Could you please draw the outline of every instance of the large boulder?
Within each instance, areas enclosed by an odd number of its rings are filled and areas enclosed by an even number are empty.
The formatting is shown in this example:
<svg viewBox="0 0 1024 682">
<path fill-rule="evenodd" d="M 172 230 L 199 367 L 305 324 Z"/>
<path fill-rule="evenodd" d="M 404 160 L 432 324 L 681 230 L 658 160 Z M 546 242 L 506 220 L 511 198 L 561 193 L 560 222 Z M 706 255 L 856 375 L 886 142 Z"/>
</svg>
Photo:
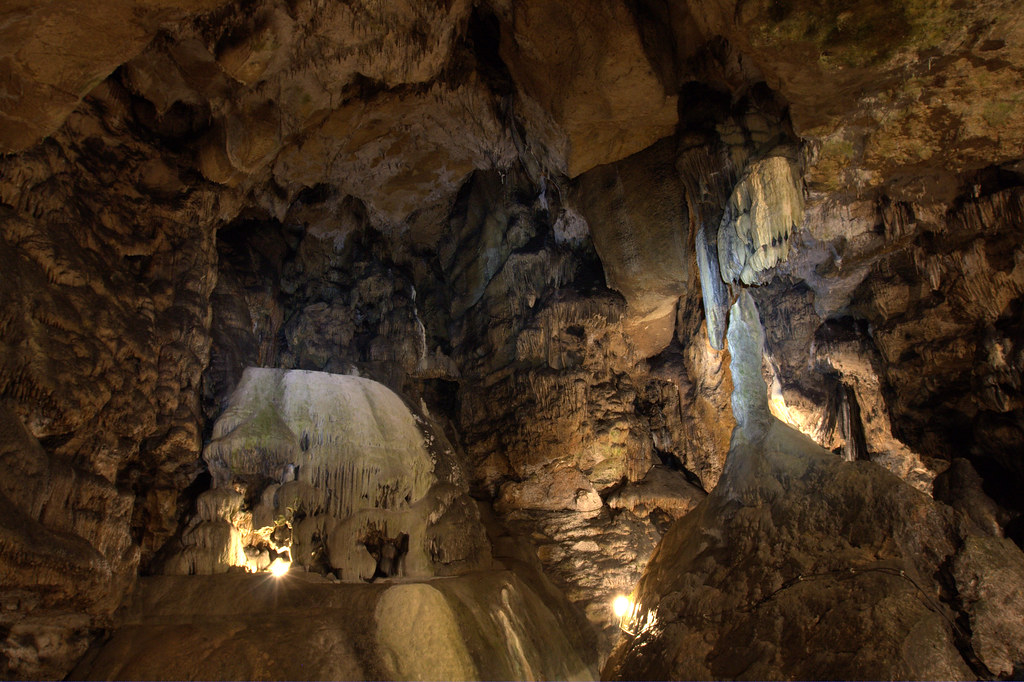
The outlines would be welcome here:
<svg viewBox="0 0 1024 682">
<path fill-rule="evenodd" d="M 568 175 L 574 177 L 596 166 L 617 161 L 641 150 L 673 131 L 678 118 L 676 110 L 677 97 L 669 93 L 658 77 L 645 52 L 642 38 L 626 2 L 619 0 L 594 0 L 566 4 L 531 0 L 515 4 L 501 38 L 501 54 L 523 95 L 535 101 L 564 133 L 567 144 L 565 156 Z"/>
<path fill-rule="evenodd" d="M 600 257 L 608 286 L 620 292 L 629 304 L 628 315 L 623 322 L 627 333 L 644 358 L 656 355 L 670 343 L 675 327 L 676 303 L 687 292 L 692 276 L 696 273 L 694 239 L 690 233 L 687 207 L 675 164 L 675 140 L 669 136 L 646 149 L 616 163 L 600 166 L 582 175 L 575 184 L 572 197 L 589 226 L 594 245 Z"/>
</svg>

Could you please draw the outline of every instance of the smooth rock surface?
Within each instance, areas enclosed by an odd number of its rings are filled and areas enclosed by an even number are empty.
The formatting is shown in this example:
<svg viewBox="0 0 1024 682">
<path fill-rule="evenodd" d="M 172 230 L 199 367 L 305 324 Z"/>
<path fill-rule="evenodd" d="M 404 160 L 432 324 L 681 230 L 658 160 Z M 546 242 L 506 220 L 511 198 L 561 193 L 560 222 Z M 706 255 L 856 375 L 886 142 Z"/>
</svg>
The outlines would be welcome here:
<svg viewBox="0 0 1024 682">
<path fill-rule="evenodd" d="M 644 51 L 641 35 L 633 26 L 627 3 L 616 0 L 589 0 L 571 5 L 553 4 L 537 0 L 512 4 L 509 31 L 502 36 L 501 53 L 524 95 L 535 100 L 564 132 L 567 146 L 565 171 L 573 178 L 596 166 L 616 161 L 644 149 L 673 130 L 677 119 L 675 96 L 667 92 Z"/>
<path fill-rule="evenodd" d="M 268 570 L 263 564 L 274 558 L 329 574 L 345 582 L 370 581 L 377 577 L 433 577 L 487 565 L 489 557 L 476 509 L 467 498 L 467 483 L 451 448 L 387 386 L 367 378 L 318 372 L 247 367 L 214 428 L 203 455 L 214 486 L 197 498 L 197 509 L 180 536 L 181 549 L 164 561 L 163 572 L 174 574 L 212 574 L 237 568 L 251 571 Z"/>
<path fill-rule="evenodd" d="M 487 679 L 595 679 L 579 655 L 580 640 L 563 611 L 568 605 L 545 601 L 513 573 L 502 571 L 428 582 L 379 585 L 346 585 L 295 572 L 277 580 L 266 575 L 167 576 L 143 578 L 111 639 L 86 657 L 72 675 L 77 679 Z"/>
</svg>

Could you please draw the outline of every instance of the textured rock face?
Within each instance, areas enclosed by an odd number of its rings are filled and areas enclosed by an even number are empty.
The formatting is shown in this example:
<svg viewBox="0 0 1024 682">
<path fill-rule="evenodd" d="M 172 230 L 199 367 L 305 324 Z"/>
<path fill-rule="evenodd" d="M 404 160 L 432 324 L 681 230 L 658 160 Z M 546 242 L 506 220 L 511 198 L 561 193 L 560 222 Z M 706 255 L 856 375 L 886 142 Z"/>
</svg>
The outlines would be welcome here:
<svg viewBox="0 0 1024 682">
<path fill-rule="evenodd" d="M 106 480 L 73 467 L 67 460 L 48 455 L 7 406 L 0 408 L 0 456 L 5 472 L 0 500 L 3 507 L 3 524 L 0 528 L 4 581 L 4 612 L 2 624 L 8 634 L 0 648 L 6 663 L 4 675 L 32 672 L 41 677 L 57 676 L 83 654 L 88 646 L 93 618 L 109 619 L 131 584 L 138 554 L 125 528 L 105 523 L 107 517 L 125 517 L 131 513 L 132 496 L 119 492 Z"/>
<path fill-rule="evenodd" d="M 761 369 L 763 334 L 752 298 L 744 293 L 732 310 L 728 344 L 733 358 L 733 407 L 737 420 L 725 473 L 711 496 L 670 531 L 655 554 L 637 590 L 634 611 L 624 619 L 628 635 L 620 643 L 604 674 L 627 679 L 681 679 L 719 677 L 750 679 L 845 678 L 970 679 L 978 675 L 1009 675 L 1021 659 L 1020 622 L 1010 603 L 1021 590 L 1021 551 L 1007 540 L 973 536 L 956 514 L 872 463 L 845 463 L 770 415 Z M 988 608 L 1002 610 L 994 621 Z M 838 639 L 845 643 L 841 648 L 827 643 Z"/>
<path fill-rule="evenodd" d="M 706 460 L 706 453 L 696 446 L 688 450 L 681 395 L 688 385 L 683 362 L 666 363 L 659 374 L 642 358 L 649 353 L 628 330 L 636 316 L 622 299 L 605 288 L 590 243 L 566 238 L 559 225 L 575 217 L 553 192 L 545 211 L 541 189 L 522 174 L 510 177 L 497 203 L 494 190 L 477 189 L 476 182 L 492 184 L 496 178 L 479 178 L 459 202 L 443 247 L 478 243 L 472 233 L 489 235 L 486 266 L 477 263 L 470 250 L 457 250 L 446 268 L 457 293 L 477 281 L 478 296 L 457 299 L 453 319 L 465 301 L 474 302 L 457 320 L 451 357 L 460 370 L 458 425 L 471 466 L 473 487 L 477 494 L 495 496 L 497 509 L 511 526 L 539 540 L 541 562 L 600 632 L 600 651 L 608 652 L 616 630 L 609 605 L 613 596 L 637 578 L 660 533 L 657 525 L 672 512 L 654 504 L 617 515 L 604 501 L 622 483 L 641 481 L 652 465 L 661 461 L 692 468 Z M 603 222 L 642 223 L 640 202 L 616 208 L 596 202 L 580 213 Z M 678 226 L 664 219 L 660 232 L 679 242 Z M 634 182 L 645 177 L 638 161 L 630 160 Z M 680 495 L 689 486 L 680 475 Z M 679 294 L 670 299 L 670 317 Z M 694 271 L 672 263 L 687 275 Z"/>
<path fill-rule="evenodd" d="M 174 157 L 129 133 L 130 110 L 123 91 L 104 85 L 93 91 L 93 100 L 69 118 L 55 137 L 25 153 L 3 158 L 0 254 L 6 275 L 0 298 L 0 388 L 5 406 L 4 435 L 10 466 L 8 543 L 4 553 L 13 564 L 2 591 L 13 607 L 4 611 L 6 674 L 19 677 L 62 676 L 79 655 L 90 630 L 106 622 L 137 572 L 140 555 L 152 552 L 177 530 L 179 494 L 195 478 L 201 428 L 197 390 L 209 349 L 207 328 L 215 258 L 211 228 L 224 206 L 204 183 L 183 183 Z M 43 599 L 34 596 L 48 580 L 50 574 L 56 589 Z"/>
<path fill-rule="evenodd" d="M 510 31 L 502 36 L 501 53 L 524 96 L 535 99 L 565 133 L 568 150 L 565 169 L 572 178 L 598 165 L 620 159 L 645 148 L 674 129 L 676 121 L 676 97 L 667 92 L 644 53 L 641 35 L 635 28 L 626 3 L 615 0 L 599 0 L 566 6 L 533 0 L 523 3 L 511 3 Z"/>
<path fill-rule="evenodd" d="M 1020 365 L 1016 355 L 1020 277 L 1017 266 L 1020 201 L 1019 175 L 994 171 L 968 176 L 971 194 L 956 207 L 899 203 L 870 207 L 855 204 L 844 220 L 816 212 L 808 218 L 807 231 L 798 237 L 787 269 L 793 283 L 778 282 L 756 293 L 767 322 L 767 349 L 777 377 L 776 400 L 781 417 L 822 443 L 877 462 L 929 492 L 934 478 L 956 457 L 966 454 L 978 470 L 1000 473 L 986 483 L 987 491 L 1015 509 L 1007 489 L 996 479 L 1019 480 L 1019 463 L 1005 447 L 1018 428 L 1019 412 L 1013 388 Z M 833 406 L 851 405 L 861 426 L 853 431 L 829 415 Z M 807 375 L 808 363 L 816 369 Z"/>
<path fill-rule="evenodd" d="M 327 372 L 378 380 L 414 407 L 465 474 L 433 470 L 431 486 L 453 493 L 432 543 L 475 520 L 465 488 L 511 533 L 535 540 L 517 556 L 537 562 L 597 631 L 589 645 L 603 657 L 620 631 L 609 601 L 632 587 L 671 523 L 731 528 L 715 552 L 746 568 L 762 549 L 784 582 L 799 574 L 771 549 L 816 557 L 824 573 L 854 565 L 855 578 L 793 585 L 759 609 L 783 608 L 797 625 L 815 618 L 791 594 L 831 602 L 847 588 L 875 610 L 844 620 L 856 635 L 887 611 L 923 616 L 924 630 L 907 640 L 899 623 L 885 625 L 893 640 L 939 642 L 938 668 L 878 644 L 871 669 L 909 675 L 1013 674 L 1014 604 L 1005 537 L 1022 544 L 1022 244 L 1021 10 L 1014 1 L 856 3 L 849 7 L 768 1 L 386 2 L 109 0 L 88 6 L 56 1 L 7 3 L 0 16 L 0 373 L 3 536 L 0 636 L 5 676 L 61 677 L 102 629 L 137 575 L 157 570 L 186 546 L 214 548 L 207 565 L 265 564 L 271 554 L 245 556 L 241 526 L 256 507 L 287 516 L 289 505 L 242 494 L 275 485 L 316 508 L 301 461 L 294 482 L 286 465 L 230 477 L 200 453 L 248 367 Z M 831 461 L 776 424 L 773 451 L 798 453 L 768 466 L 799 499 L 823 491 L 823 509 L 771 499 L 743 526 L 716 495 L 735 423 L 729 394 L 753 380 L 771 414 L 833 453 Z M 764 361 L 747 376 L 733 377 L 724 340 L 730 303 L 748 289 L 766 322 Z M 747 584 L 765 600 L 776 579 L 711 572 L 705 582 L 732 598 L 757 642 L 755 674 L 775 675 L 768 651 L 778 643 L 738 596 Z M 908 596 L 906 576 L 858 568 L 876 548 L 885 561 L 912 562 L 919 586 L 955 613 L 955 633 Z M 782 658 L 803 676 L 835 677 L 859 671 L 833 645 L 839 636 L 813 645 L 822 657 L 798 668 L 799 641 Z M 291 520 L 296 552 L 310 558 L 325 536 L 314 515 Z M 747 651 L 694 662 L 699 674 L 733 676 Z M 303 452 L 303 430 L 277 405 L 282 452 Z M 938 581 L 912 557 L 917 543 L 946 558 Z M 892 499 L 927 522 L 914 529 L 886 517 Z M 802 520 L 858 529 L 823 535 Z M 790 464 L 825 476 L 789 481 Z M 379 559 L 360 549 L 363 572 L 377 573 Z M 702 634 L 733 642 L 731 622 Z M 939 502 L 911 494 L 878 466 Z M 820 545 L 839 549 L 835 559 L 818 557 Z M 703 594 L 696 581 L 678 594 Z"/>
<path fill-rule="evenodd" d="M 686 3 L 694 19 L 710 34 L 726 38 L 788 102 L 794 127 L 800 136 L 813 142 L 817 153 L 807 172 L 811 183 L 834 191 L 854 187 L 909 191 L 910 196 L 936 193 L 938 183 L 956 173 L 1018 158 L 1023 130 L 1017 99 L 1020 91 L 1015 74 L 1021 62 L 1019 10 L 1010 1 L 964 5 L 948 1 L 929 6 L 913 2 L 867 3 L 851 9 L 796 2 L 778 8 L 766 1 L 746 3 L 726 1 Z M 980 105 L 975 106 L 954 93 L 968 86 Z M 914 166 L 928 168 L 926 172 L 902 174 Z"/>
<path fill-rule="evenodd" d="M 803 222 L 803 195 L 791 163 L 784 157 L 772 156 L 751 164 L 730 197 L 718 234 L 719 275 L 727 282 L 741 281 L 747 285 L 763 283 L 766 273 L 788 257 L 790 236 L 795 228 Z"/>
<path fill-rule="evenodd" d="M 85 96 L 119 66 L 139 53 L 161 27 L 172 25 L 193 13 L 208 11 L 224 4 L 218 0 L 192 0 L 185 2 L 137 2 L 133 0 L 119 0 L 87 6 L 59 0 L 42 2 L 14 2 L 4 8 L 3 48 L 4 103 L 0 112 L 0 152 L 22 151 L 55 131 Z"/>
<path fill-rule="evenodd" d="M 692 279 L 694 250 L 685 215 L 686 209 L 682 187 L 675 169 L 675 141 L 667 138 L 619 163 L 603 166 L 580 177 L 575 201 L 591 227 L 590 231 L 603 267 L 608 286 L 623 294 L 629 306 L 624 328 L 642 357 L 652 357 L 666 348 L 673 338 L 676 304 Z"/>
</svg>

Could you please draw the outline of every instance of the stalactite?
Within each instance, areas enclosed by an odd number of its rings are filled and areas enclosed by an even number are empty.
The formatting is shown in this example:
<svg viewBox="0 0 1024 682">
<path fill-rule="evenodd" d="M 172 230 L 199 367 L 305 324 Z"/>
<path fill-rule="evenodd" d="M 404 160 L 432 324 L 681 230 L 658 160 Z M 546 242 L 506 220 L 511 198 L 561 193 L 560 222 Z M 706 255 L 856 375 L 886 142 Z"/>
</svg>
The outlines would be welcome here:
<svg viewBox="0 0 1024 682">
<path fill-rule="evenodd" d="M 847 461 L 868 460 L 869 458 L 865 434 L 860 412 L 860 407 L 853 389 L 841 383 L 837 383 L 836 390 L 838 394 L 838 411 L 836 417 L 836 425 L 843 439 L 842 452 L 843 459 Z"/>
<path fill-rule="evenodd" d="M 734 190 L 727 204 L 718 233 L 718 255 L 722 278 L 727 282 L 741 282 L 746 285 L 763 283 L 766 273 L 788 258 L 790 237 L 793 231 L 802 224 L 804 207 L 802 183 L 791 162 L 783 156 L 771 156 L 751 165 Z"/>
</svg>

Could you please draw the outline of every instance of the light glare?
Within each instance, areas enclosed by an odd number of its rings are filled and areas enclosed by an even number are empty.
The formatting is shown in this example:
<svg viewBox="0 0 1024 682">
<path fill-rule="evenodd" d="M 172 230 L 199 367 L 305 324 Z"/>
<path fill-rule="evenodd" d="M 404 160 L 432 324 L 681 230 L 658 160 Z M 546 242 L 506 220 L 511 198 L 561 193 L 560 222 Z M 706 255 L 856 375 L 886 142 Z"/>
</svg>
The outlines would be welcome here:
<svg viewBox="0 0 1024 682">
<path fill-rule="evenodd" d="M 272 562 L 269 568 L 271 574 L 276 578 L 280 578 L 287 574 L 289 570 L 291 562 L 283 559 L 279 557 Z"/>
<path fill-rule="evenodd" d="M 622 595 L 617 595 L 613 601 L 612 606 L 613 612 L 616 618 L 622 619 L 622 618 L 632 611 L 633 605 L 632 601 L 628 596 Z"/>
</svg>

